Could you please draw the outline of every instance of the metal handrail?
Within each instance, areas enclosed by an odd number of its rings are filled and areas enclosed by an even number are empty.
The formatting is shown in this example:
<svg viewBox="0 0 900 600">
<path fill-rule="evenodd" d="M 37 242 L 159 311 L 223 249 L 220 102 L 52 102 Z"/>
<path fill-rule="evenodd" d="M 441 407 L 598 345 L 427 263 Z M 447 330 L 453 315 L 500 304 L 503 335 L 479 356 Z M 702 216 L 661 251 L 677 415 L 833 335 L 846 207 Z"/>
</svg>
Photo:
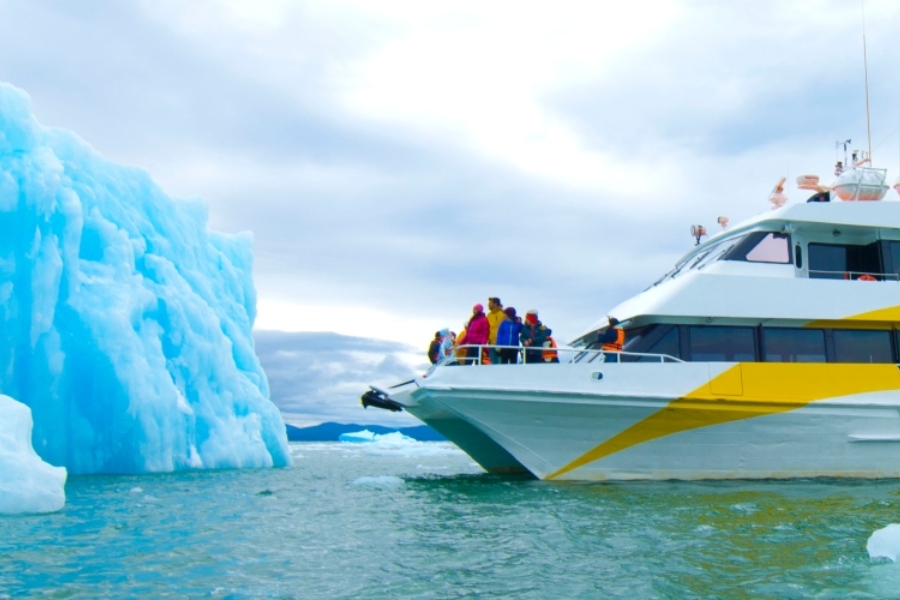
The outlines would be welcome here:
<svg viewBox="0 0 900 600">
<path fill-rule="evenodd" d="M 561 353 L 571 356 L 566 360 L 559 359 L 561 364 L 586 362 L 591 363 L 600 358 L 599 362 L 624 362 L 621 357 L 645 357 L 654 359 L 654 362 L 686 362 L 673 356 L 664 354 L 631 352 L 623 351 L 605 351 L 601 349 L 595 349 L 575 348 L 564 346 L 554 348 L 542 346 L 536 347 L 526 346 L 465 344 L 453 348 L 450 354 L 441 359 L 429 369 L 429 373 L 438 367 L 457 365 L 471 366 L 472 364 L 483 365 L 484 350 L 491 349 L 514 349 L 518 351 L 516 364 L 541 364 L 539 363 L 526 363 L 518 358 L 526 351 L 542 352 L 556 352 L 558 358 Z M 460 349 L 481 348 L 476 357 L 460 356 L 455 355 Z"/>
<path fill-rule="evenodd" d="M 873 277 L 878 281 L 888 280 L 895 281 L 900 281 L 900 274 L 896 273 L 881 273 L 866 271 L 854 271 L 832 270 L 815 270 L 809 269 L 808 274 L 824 274 L 836 276 L 835 279 L 852 280 L 856 281 L 861 276 L 867 275 Z"/>
</svg>

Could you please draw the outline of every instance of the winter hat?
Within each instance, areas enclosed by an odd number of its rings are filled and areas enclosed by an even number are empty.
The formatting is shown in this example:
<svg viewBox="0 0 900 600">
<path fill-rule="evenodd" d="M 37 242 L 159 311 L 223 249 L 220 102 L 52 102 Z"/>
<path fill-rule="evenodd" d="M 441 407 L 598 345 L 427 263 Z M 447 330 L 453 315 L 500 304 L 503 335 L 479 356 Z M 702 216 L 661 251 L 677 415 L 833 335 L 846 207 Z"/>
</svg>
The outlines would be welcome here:
<svg viewBox="0 0 900 600">
<path fill-rule="evenodd" d="M 476 303 L 473 308 L 473 312 L 483 312 L 483 305 L 479 303 Z"/>
<path fill-rule="evenodd" d="M 508 317 L 512 318 L 516 317 L 516 309 L 513 307 L 508 307 L 504 310 L 505 313 Z"/>
<path fill-rule="evenodd" d="M 530 322 L 531 323 L 536 324 L 538 320 L 537 315 L 537 311 L 535 310 L 529 310 L 526 314 L 526 321 Z"/>
</svg>

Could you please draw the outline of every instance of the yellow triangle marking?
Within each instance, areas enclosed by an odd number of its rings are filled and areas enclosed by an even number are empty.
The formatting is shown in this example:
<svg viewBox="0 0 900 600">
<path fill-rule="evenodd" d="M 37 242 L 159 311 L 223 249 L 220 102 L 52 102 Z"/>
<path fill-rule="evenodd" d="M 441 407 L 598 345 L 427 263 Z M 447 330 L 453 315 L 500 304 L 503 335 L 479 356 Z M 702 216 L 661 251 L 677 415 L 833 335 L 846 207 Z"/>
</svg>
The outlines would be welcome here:
<svg viewBox="0 0 900 600">
<path fill-rule="evenodd" d="M 818 400 L 871 392 L 900 389 L 900 369 L 893 364 L 780 363 L 742 363 L 728 369 L 709 382 L 670 403 L 659 411 L 608 439 L 596 447 L 546 477 L 554 479 L 572 470 L 639 444 L 680 432 L 766 415 L 791 411 Z M 728 381 L 736 377 L 732 371 L 742 368 L 744 396 L 725 399 L 711 394 L 710 389 L 717 380 Z"/>
</svg>

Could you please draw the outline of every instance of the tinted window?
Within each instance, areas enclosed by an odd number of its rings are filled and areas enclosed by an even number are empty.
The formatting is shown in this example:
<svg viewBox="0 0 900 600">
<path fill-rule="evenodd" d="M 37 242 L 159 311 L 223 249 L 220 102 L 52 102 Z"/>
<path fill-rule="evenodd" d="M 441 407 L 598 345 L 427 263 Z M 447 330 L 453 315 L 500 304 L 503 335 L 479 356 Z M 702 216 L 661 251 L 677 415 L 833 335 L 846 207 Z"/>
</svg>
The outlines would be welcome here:
<svg viewBox="0 0 900 600">
<path fill-rule="evenodd" d="M 648 337 L 653 335 L 653 333 L 659 326 L 654 324 L 647 326 L 638 328 L 630 329 L 625 332 L 625 341 L 623 350 L 630 352 L 644 352 L 647 345 L 646 341 Z"/>
<path fill-rule="evenodd" d="M 656 355 L 663 354 L 678 358 L 680 354 L 679 350 L 678 327 L 669 325 L 654 326 L 652 331 L 646 332 L 640 339 L 636 339 L 630 342 L 626 341 L 625 350 L 629 352 L 637 352 Z M 622 357 L 622 362 L 658 362 L 659 358 L 655 356 L 630 356 L 626 355 Z"/>
<path fill-rule="evenodd" d="M 835 362 L 854 363 L 889 363 L 893 362 L 890 338 L 890 331 L 860 331 L 834 330 L 834 342 Z"/>
<path fill-rule="evenodd" d="M 786 329 L 766 328 L 763 332 L 763 352 L 764 360 L 768 362 L 826 362 L 826 353 L 824 331 L 809 329 Z"/>
<path fill-rule="evenodd" d="M 886 272 L 890 272 L 896 274 L 900 274 L 900 242 L 896 241 L 887 241 L 885 243 L 887 247 L 885 253 L 886 262 L 885 269 Z"/>
<path fill-rule="evenodd" d="M 689 328 L 690 350 L 691 360 L 696 361 L 723 362 L 755 361 L 755 338 L 753 328 L 745 327 L 708 326 L 704 327 L 694 326 Z"/>
<path fill-rule="evenodd" d="M 678 358 L 680 354 L 679 350 L 678 327 L 672 327 L 668 332 L 663 335 L 660 339 L 647 350 L 648 353 L 666 355 Z M 639 361 L 648 361 L 651 357 L 640 357 Z"/>
<path fill-rule="evenodd" d="M 808 246 L 810 278 L 855 279 L 862 274 L 876 275 L 883 272 L 877 243 L 870 244 L 865 246 L 811 243 Z"/>
<path fill-rule="evenodd" d="M 768 232 L 756 232 L 748 235 L 723 256 L 723 260 L 732 260 L 786 264 L 791 262 L 790 239 L 787 234 Z"/>
<path fill-rule="evenodd" d="M 847 269 L 846 246 L 811 243 L 808 245 L 810 277 L 819 278 L 833 278 L 842 279 Z"/>
</svg>

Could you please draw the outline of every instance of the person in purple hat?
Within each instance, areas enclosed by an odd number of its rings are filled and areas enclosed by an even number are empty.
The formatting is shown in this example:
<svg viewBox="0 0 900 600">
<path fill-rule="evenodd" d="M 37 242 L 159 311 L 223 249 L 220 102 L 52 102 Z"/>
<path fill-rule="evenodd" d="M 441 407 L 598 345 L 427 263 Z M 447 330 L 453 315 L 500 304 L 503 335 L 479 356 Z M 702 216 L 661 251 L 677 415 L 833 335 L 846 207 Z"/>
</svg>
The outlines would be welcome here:
<svg viewBox="0 0 900 600">
<path fill-rule="evenodd" d="M 505 319 L 500 322 L 497 334 L 496 344 L 499 346 L 508 346 L 499 349 L 499 364 L 516 364 L 518 357 L 519 336 L 523 325 L 521 320 L 516 314 L 516 309 L 513 307 L 507 307 L 504 311 L 505 315 Z"/>
</svg>

